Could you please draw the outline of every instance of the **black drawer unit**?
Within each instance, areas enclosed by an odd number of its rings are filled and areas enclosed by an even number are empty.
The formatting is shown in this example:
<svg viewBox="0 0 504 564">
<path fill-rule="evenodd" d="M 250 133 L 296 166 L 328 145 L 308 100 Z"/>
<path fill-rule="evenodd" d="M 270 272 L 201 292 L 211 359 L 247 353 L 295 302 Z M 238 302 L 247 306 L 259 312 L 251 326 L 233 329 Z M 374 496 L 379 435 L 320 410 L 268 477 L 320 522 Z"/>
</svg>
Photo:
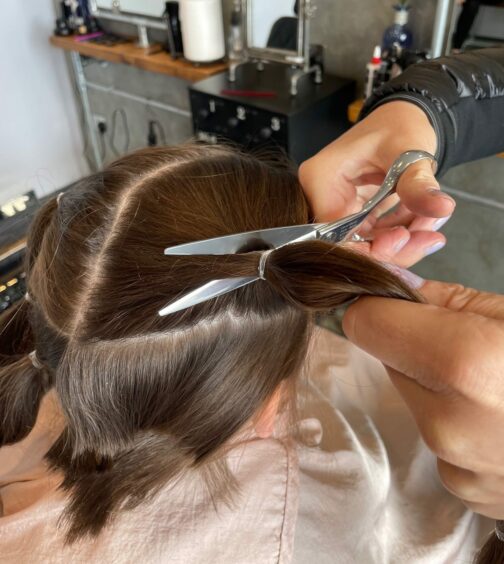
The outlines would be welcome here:
<svg viewBox="0 0 504 564">
<path fill-rule="evenodd" d="M 4 272 L 0 276 L 0 314 L 18 301 L 24 297 L 26 290 L 25 275 L 21 268 L 18 269 L 13 271 L 6 276 Z"/>
<path fill-rule="evenodd" d="M 314 84 L 312 76 L 305 76 L 298 82 L 298 96 L 290 96 L 290 77 L 295 70 L 285 65 L 275 64 L 266 64 L 263 70 L 258 70 L 256 64 L 248 63 L 237 69 L 235 83 L 228 82 L 228 72 L 223 72 L 194 84 L 189 88 L 194 134 L 198 140 L 214 143 L 221 139 L 228 139 L 250 149 L 265 146 L 283 148 L 297 164 L 310 157 L 349 128 L 347 108 L 355 98 L 355 82 L 325 74 L 322 84 Z M 257 97 L 233 94 L 231 90 L 265 95 Z"/>
<path fill-rule="evenodd" d="M 26 194 L 19 195 L 4 203 L 0 203 L 0 315 L 24 297 L 26 291 L 24 267 L 25 245 L 26 234 L 35 214 L 41 205 L 32 190 Z"/>
</svg>

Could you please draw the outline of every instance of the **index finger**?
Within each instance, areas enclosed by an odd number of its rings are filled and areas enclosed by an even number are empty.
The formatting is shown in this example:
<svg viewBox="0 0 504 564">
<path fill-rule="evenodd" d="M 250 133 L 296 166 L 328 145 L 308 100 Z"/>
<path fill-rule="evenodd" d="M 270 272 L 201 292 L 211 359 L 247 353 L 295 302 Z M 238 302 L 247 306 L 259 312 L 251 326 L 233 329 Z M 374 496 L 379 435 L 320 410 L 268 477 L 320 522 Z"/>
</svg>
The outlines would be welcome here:
<svg viewBox="0 0 504 564">
<path fill-rule="evenodd" d="M 479 366 L 486 364 L 489 346 L 496 339 L 492 332 L 494 321 L 473 313 L 458 312 L 434 305 L 373 297 L 360 299 L 354 305 L 350 306 L 343 320 L 343 329 L 349 340 L 390 367 L 416 380 L 427 388 L 437 390 L 453 386 L 452 380 L 467 371 L 467 366 L 479 361 Z"/>
</svg>

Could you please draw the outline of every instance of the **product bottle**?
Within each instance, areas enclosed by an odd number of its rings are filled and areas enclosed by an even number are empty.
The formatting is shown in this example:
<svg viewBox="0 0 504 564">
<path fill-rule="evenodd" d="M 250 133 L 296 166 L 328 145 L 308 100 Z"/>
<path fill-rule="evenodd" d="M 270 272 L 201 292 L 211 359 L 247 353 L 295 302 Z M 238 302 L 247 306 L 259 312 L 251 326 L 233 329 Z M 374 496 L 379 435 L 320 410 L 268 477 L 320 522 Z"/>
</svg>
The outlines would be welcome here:
<svg viewBox="0 0 504 564">
<path fill-rule="evenodd" d="M 408 26 L 409 10 L 409 6 L 406 1 L 394 6 L 395 14 L 394 23 L 386 29 L 383 36 L 382 45 L 382 49 L 391 49 L 394 44 L 398 44 L 401 48 L 411 48 L 413 41 L 412 32 Z"/>
<path fill-rule="evenodd" d="M 371 60 L 366 66 L 367 71 L 365 83 L 365 87 L 364 98 L 366 99 L 372 94 L 374 86 L 378 71 L 382 64 L 381 54 L 381 50 L 380 46 L 376 46 L 374 49 L 373 55 Z"/>
<path fill-rule="evenodd" d="M 184 51 L 184 55 L 187 60 L 196 63 L 208 63 L 221 60 L 225 55 L 225 40 L 222 16 L 222 5 L 221 0 L 180 0 L 180 13 L 181 27 Z"/>
<path fill-rule="evenodd" d="M 168 45 L 164 48 L 170 53 L 173 58 L 176 58 L 183 55 L 183 45 L 180 20 L 179 17 L 179 3 L 176 1 L 167 1 L 165 4 L 165 9 L 164 16 L 168 29 Z"/>
</svg>

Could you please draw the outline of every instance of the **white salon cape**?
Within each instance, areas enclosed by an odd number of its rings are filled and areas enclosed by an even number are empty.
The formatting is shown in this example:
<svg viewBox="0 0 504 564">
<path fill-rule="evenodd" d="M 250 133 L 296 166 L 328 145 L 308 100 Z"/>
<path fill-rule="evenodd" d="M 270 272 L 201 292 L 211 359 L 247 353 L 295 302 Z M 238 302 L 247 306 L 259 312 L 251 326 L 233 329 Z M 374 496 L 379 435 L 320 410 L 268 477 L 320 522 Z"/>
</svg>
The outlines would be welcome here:
<svg viewBox="0 0 504 564">
<path fill-rule="evenodd" d="M 65 496 L 57 487 L 61 477 L 49 473 L 42 457 L 61 430 L 62 421 L 52 394 L 45 396 L 35 428 L 24 441 L 0 450 L 0 563 L 5 564 L 97 563 L 180 564 L 344 564 L 406 563 L 411 564 L 470 563 L 493 523 L 474 514 L 443 488 L 436 471 L 436 460 L 421 441 L 411 416 L 379 363 L 340 338 L 320 328 L 309 357 L 310 377 L 301 384 L 302 404 L 300 410 L 301 442 L 276 438 L 251 440 L 231 451 L 228 460 L 242 490 L 233 507 L 220 506 L 217 512 L 195 477 L 187 477 L 134 510 L 123 512 L 97 537 L 66 546 L 57 521 L 65 504 Z"/>
</svg>

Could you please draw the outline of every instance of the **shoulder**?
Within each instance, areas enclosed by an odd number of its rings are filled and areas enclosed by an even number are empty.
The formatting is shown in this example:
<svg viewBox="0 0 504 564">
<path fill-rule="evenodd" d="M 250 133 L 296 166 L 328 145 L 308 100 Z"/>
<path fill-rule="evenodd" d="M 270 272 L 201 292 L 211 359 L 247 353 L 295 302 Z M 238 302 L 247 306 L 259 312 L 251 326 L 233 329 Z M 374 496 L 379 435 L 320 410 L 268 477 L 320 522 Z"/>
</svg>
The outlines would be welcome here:
<svg viewBox="0 0 504 564">
<path fill-rule="evenodd" d="M 353 403 L 357 403 L 356 407 L 363 409 L 369 407 L 366 400 L 367 396 L 374 397 L 378 389 L 384 391 L 395 391 L 389 380 L 384 367 L 380 362 L 352 344 L 346 339 L 324 328 L 317 328 L 314 333 L 306 365 L 305 378 L 311 385 L 316 387 L 329 401 L 337 403 L 344 399 Z"/>
</svg>

